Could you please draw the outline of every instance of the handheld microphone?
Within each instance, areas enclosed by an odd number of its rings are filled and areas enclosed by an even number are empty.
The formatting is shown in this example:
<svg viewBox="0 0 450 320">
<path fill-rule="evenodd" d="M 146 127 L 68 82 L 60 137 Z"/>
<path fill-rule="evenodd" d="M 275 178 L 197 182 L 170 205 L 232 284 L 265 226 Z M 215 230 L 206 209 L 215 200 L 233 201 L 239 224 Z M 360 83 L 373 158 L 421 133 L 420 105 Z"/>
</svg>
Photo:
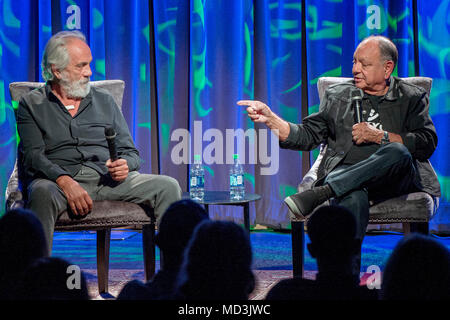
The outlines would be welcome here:
<svg viewBox="0 0 450 320">
<path fill-rule="evenodd" d="M 106 127 L 105 130 L 105 135 L 108 145 L 110 156 L 111 161 L 114 161 L 118 159 L 117 151 L 115 141 L 116 134 L 117 135 L 112 127 Z"/>
<path fill-rule="evenodd" d="M 354 110 L 354 114 L 356 115 L 356 121 L 357 123 L 361 123 L 362 121 L 361 106 L 362 96 L 360 92 L 360 90 L 355 90 L 351 92 L 351 98 Z"/>
</svg>

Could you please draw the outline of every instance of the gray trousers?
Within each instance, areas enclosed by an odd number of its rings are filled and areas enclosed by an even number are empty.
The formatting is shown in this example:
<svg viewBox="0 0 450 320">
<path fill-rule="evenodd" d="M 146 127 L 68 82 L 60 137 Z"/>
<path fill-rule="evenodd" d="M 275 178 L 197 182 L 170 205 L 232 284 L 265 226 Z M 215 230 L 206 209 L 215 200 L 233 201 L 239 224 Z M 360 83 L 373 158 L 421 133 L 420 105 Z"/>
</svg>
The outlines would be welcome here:
<svg viewBox="0 0 450 320">
<path fill-rule="evenodd" d="M 164 175 L 142 174 L 135 171 L 129 173 L 128 177 L 123 181 L 119 183 L 114 181 L 109 176 L 102 176 L 95 170 L 83 165 L 79 172 L 73 178 L 86 190 L 93 201 L 100 200 L 114 200 L 145 204 L 151 206 L 154 210 L 158 226 L 162 216 L 166 210 L 172 203 L 181 199 L 181 189 L 176 179 Z M 63 192 L 56 183 L 47 179 L 35 179 L 28 187 L 28 196 L 27 207 L 34 212 L 41 222 L 45 233 L 50 254 L 51 252 L 55 222 L 62 213 L 68 209 L 68 202 Z"/>
</svg>

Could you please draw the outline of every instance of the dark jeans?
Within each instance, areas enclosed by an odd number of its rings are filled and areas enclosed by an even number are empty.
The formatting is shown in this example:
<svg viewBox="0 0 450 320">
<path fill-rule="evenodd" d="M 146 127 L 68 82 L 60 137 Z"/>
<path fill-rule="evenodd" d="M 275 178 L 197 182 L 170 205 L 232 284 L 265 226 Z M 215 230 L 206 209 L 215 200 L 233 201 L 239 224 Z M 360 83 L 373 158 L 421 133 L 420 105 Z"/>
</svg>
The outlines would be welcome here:
<svg viewBox="0 0 450 320">
<path fill-rule="evenodd" d="M 389 198 L 412 192 L 417 190 L 414 183 L 416 175 L 416 170 L 414 166 L 412 157 L 408 150 L 403 144 L 397 143 L 390 143 L 380 147 L 377 151 L 368 158 L 360 162 L 353 165 L 342 165 L 333 170 L 326 178 L 324 183 L 328 183 L 335 193 L 335 203 L 349 209 L 355 217 L 357 224 L 356 238 L 362 242 L 368 224 L 369 216 L 369 200 L 377 200 Z"/>
</svg>

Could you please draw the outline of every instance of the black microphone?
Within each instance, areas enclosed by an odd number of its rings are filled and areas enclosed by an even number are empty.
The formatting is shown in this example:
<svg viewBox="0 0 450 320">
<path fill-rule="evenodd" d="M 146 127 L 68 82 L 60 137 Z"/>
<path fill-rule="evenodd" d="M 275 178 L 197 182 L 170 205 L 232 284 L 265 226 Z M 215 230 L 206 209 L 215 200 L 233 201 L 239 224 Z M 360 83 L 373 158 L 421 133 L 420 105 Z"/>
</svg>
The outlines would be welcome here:
<svg viewBox="0 0 450 320">
<path fill-rule="evenodd" d="M 116 134 L 113 128 L 111 127 L 106 127 L 105 130 L 105 135 L 108 145 L 110 156 L 111 161 L 114 161 L 118 159 L 117 151 L 115 141 Z"/>
<path fill-rule="evenodd" d="M 356 122 L 358 123 L 362 122 L 361 106 L 362 96 L 360 90 L 353 90 L 351 93 L 351 98 L 354 109 L 354 113 L 356 116 Z"/>
</svg>

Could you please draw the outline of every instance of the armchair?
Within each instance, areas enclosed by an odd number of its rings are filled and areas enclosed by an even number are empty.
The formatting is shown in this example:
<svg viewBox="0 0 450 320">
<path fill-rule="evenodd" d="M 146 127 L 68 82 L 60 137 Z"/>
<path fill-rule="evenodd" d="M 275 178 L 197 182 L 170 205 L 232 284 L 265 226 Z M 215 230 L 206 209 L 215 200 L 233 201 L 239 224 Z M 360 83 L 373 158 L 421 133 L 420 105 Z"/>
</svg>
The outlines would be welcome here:
<svg viewBox="0 0 450 320">
<path fill-rule="evenodd" d="M 370 204 L 369 215 L 369 224 L 383 224 L 402 223 L 404 233 L 417 232 L 425 234 L 429 234 L 429 222 L 436 212 L 439 204 L 439 198 L 434 197 L 424 192 L 416 192 L 389 199 L 384 201 Z M 292 242 L 293 276 L 303 276 L 304 252 L 304 226 L 305 220 L 301 220 L 290 213 Z M 322 144 L 318 157 L 308 172 L 303 178 L 298 187 L 298 192 L 302 192 L 311 188 L 313 183 L 317 178 L 317 171 L 328 146 Z M 320 99 L 322 99 L 327 88 L 333 84 L 349 81 L 352 78 L 334 77 L 323 77 L 318 80 L 317 85 Z M 402 79 L 408 82 L 419 86 L 423 88 L 430 94 L 433 79 L 424 77 L 410 77 Z"/>
<path fill-rule="evenodd" d="M 93 211 L 82 219 L 72 220 L 66 210 L 58 219 L 55 226 L 55 231 L 72 231 L 95 230 L 97 234 L 97 263 L 98 285 L 99 294 L 108 292 L 109 254 L 110 245 L 111 229 L 128 226 L 135 228 L 142 228 L 142 234 L 144 265 L 144 272 L 147 281 L 155 274 L 155 230 L 156 220 L 152 208 L 128 202 L 118 201 L 94 201 Z M 19 206 L 24 206 L 24 198 L 22 194 L 19 172 L 20 163 L 16 158 L 15 167 L 9 179 L 5 196 L 7 210 Z M 123 80 L 106 80 L 102 81 L 92 81 L 90 85 L 104 88 L 110 92 L 120 109 L 122 108 L 122 101 L 125 84 Z M 13 82 L 9 86 L 11 96 L 13 101 L 19 101 L 22 96 L 31 90 L 43 86 L 45 83 L 31 82 Z"/>
</svg>

